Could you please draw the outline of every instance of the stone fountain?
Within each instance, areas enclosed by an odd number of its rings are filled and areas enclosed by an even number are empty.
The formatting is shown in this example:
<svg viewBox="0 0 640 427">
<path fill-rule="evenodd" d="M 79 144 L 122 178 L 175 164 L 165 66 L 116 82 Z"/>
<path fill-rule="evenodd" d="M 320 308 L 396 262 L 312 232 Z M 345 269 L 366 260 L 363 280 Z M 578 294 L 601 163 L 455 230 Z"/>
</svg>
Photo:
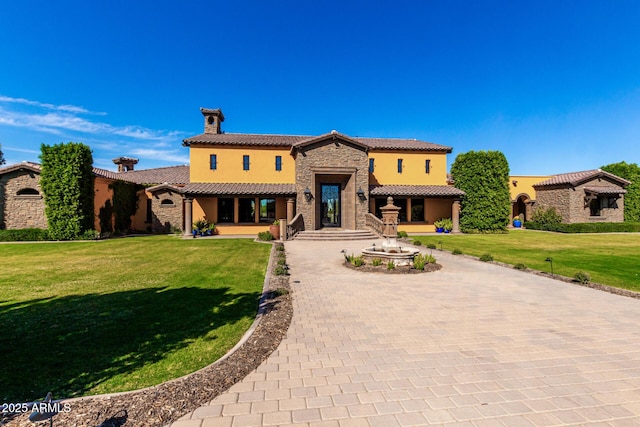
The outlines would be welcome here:
<svg viewBox="0 0 640 427">
<path fill-rule="evenodd" d="M 376 258 L 381 259 L 385 264 L 392 260 L 396 266 L 407 266 L 412 264 L 414 256 L 419 252 L 418 250 L 400 247 L 397 240 L 398 214 L 401 208 L 394 205 L 392 197 L 387 197 L 387 204 L 381 208 L 383 226 L 384 224 L 383 235 L 384 241 L 381 247 L 372 246 L 361 250 L 365 260 L 369 262 Z"/>
</svg>

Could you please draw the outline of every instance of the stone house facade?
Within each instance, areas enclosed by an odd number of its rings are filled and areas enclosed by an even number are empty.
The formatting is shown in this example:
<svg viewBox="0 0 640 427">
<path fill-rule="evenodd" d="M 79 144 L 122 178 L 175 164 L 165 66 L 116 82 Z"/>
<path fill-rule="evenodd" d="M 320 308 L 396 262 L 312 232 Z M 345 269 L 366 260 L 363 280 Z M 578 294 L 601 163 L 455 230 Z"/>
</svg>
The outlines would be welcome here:
<svg viewBox="0 0 640 427">
<path fill-rule="evenodd" d="M 401 208 L 399 229 L 407 231 L 434 231 L 433 221 L 442 217 L 452 218 L 457 225 L 458 202 L 465 193 L 447 183 L 446 158 L 453 148 L 413 139 L 373 138 L 352 137 L 333 131 L 317 136 L 224 133 L 221 127 L 224 117 L 220 109 L 202 109 L 204 118 L 204 133 L 184 140 L 182 144 L 190 149 L 190 182 L 180 190 L 185 198 L 185 230 L 190 229 L 190 221 L 203 218 L 215 223 L 222 234 L 256 234 L 275 220 L 286 220 L 289 224 L 296 216 L 303 222 L 305 230 L 333 229 L 364 230 L 368 213 L 380 216 L 379 209 L 390 195 Z"/>
<path fill-rule="evenodd" d="M 610 173 L 598 169 L 557 175 L 534 185 L 537 208 L 554 208 L 562 216 L 563 223 L 610 222 L 622 222 L 624 218 L 624 200 L 625 188 L 632 183 Z"/>
<path fill-rule="evenodd" d="M 40 186 L 40 171 L 37 164 L 25 162 L 4 168 L 0 178 L 0 229 L 46 228 L 47 224 L 44 209 L 44 201 Z"/>
</svg>

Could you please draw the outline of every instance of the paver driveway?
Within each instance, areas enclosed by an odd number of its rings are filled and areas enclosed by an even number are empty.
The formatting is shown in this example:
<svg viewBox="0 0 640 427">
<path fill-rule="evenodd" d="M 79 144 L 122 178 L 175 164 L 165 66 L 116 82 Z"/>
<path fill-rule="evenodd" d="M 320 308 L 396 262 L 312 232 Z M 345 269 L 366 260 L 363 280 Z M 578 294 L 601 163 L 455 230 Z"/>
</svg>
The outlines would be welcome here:
<svg viewBox="0 0 640 427">
<path fill-rule="evenodd" d="M 442 271 L 415 275 L 393 275 L 357 272 L 343 267 L 341 249 L 357 253 L 367 242 L 320 242 L 294 241 L 286 243 L 294 297 L 294 317 L 289 331 L 276 352 L 255 371 L 218 398 L 172 425 L 176 427 L 275 425 L 378 426 L 443 424 L 475 426 L 596 425 L 640 426 L 640 301 L 434 251 Z"/>
</svg>

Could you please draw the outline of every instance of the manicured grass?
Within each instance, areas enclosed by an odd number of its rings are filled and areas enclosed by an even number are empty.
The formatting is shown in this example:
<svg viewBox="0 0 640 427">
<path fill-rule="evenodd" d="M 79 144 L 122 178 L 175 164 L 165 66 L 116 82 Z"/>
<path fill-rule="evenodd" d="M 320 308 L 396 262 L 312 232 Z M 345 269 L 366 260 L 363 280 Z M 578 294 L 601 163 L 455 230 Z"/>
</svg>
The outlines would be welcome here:
<svg viewBox="0 0 640 427">
<path fill-rule="evenodd" d="M 263 284 L 270 247 L 247 239 L 181 239 L 174 236 L 150 236 L 95 242 L 0 244 L 0 401 L 10 402 L 36 400 L 51 390 L 56 398 L 129 390 L 157 384 L 192 372 L 213 362 L 233 347 L 254 320 Z"/>
<path fill-rule="evenodd" d="M 514 230 L 507 234 L 485 235 L 457 235 L 411 236 L 424 244 L 433 243 L 440 249 L 440 241 L 444 250 L 460 249 L 464 254 L 479 256 L 487 253 L 492 255 L 495 260 L 514 265 L 522 262 L 529 268 L 550 272 L 550 263 L 545 261 L 548 256 L 553 259 L 554 273 L 572 278 L 577 271 L 587 271 L 594 282 L 636 291 L 640 291 L 640 234 L 566 234 L 520 230 Z"/>
</svg>

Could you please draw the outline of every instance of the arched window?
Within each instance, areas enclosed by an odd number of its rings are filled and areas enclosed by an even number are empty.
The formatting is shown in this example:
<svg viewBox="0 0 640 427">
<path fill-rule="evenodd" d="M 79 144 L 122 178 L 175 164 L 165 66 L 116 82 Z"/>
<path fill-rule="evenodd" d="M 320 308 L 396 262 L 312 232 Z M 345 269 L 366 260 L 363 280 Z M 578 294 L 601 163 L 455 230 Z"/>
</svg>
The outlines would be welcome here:
<svg viewBox="0 0 640 427">
<path fill-rule="evenodd" d="M 18 189 L 17 195 L 40 195 L 40 194 L 36 189 L 32 188 L 24 188 L 19 190 Z"/>
<path fill-rule="evenodd" d="M 161 205 L 164 205 L 166 207 L 175 205 L 174 204 L 174 202 L 172 200 L 168 199 L 164 199 L 161 201 Z"/>
</svg>

